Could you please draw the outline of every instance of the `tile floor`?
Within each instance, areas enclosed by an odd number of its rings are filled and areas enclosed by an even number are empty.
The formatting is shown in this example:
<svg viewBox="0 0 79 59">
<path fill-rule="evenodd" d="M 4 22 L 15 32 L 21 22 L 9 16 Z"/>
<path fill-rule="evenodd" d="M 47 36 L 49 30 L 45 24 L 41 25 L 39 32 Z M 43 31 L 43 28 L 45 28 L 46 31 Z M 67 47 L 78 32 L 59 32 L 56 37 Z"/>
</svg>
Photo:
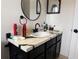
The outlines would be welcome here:
<svg viewBox="0 0 79 59">
<path fill-rule="evenodd" d="M 62 55 L 60 55 L 59 58 L 56 59 L 68 59 L 68 58 Z"/>
</svg>

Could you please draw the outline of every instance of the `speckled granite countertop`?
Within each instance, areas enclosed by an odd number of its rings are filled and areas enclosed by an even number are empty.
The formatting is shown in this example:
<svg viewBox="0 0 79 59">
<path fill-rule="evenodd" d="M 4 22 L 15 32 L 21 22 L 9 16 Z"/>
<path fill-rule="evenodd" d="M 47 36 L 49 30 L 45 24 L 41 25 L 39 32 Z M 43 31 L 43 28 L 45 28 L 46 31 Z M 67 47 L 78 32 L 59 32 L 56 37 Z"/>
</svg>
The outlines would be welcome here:
<svg viewBox="0 0 79 59">
<path fill-rule="evenodd" d="M 57 35 L 63 33 L 61 32 L 57 32 L 59 33 L 53 32 L 51 32 L 53 33 L 45 37 L 41 37 L 29 38 L 25 38 L 27 39 L 22 38 L 22 39 L 16 36 L 17 38 L 18 39 L 13 38 L 15 39 L 8 39 L 8 41 L 17 47 L 19 47 L 19 45 L 24 45 L 19 48 L 21 49 L 26 52 L 27 52 L 33 49 L 34 48 L 39 46 L 50 40 L 52 39 L 50 38 L 55 38 Z"/>
</svg>

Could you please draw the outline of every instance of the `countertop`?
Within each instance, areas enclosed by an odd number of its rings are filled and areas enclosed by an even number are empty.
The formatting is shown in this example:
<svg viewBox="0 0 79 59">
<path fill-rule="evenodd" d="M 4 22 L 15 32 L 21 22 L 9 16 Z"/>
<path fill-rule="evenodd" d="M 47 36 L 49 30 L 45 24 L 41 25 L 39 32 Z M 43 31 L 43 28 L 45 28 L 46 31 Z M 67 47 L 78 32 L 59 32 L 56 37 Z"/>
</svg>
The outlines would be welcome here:
<svg viewBox="0 0 79 59">
<path fill-rule="evenodd" d="M 8 41 L 17 47 L 19 47 L 19 45 L 24 45 L 19 48 L 21 49 L 26 52 L 27 52 L 33 49 L 34 48 L 35 48 L 41 45 L 50 40 L 52 39 L 50 38 L 55 38 L 57 35 L 63 33 L 61 32 L 57 33 L 51 34 L 49 36 L 45 37 L 41 37 L 29 38 L 23 39 L 25 38 L 21 39 L 16 39 L 18 40 L 14 39 L 8 39 Z"/>
</svg>

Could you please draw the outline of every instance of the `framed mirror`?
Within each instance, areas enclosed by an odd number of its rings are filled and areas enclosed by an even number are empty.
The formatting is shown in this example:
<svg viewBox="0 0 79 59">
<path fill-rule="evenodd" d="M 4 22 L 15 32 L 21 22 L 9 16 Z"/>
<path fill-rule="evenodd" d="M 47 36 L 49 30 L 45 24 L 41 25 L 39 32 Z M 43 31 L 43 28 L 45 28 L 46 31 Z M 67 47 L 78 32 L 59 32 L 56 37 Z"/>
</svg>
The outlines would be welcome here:
<svg viewBox="0 0 79 59">
<path fill-rule="evenodd" d="M 47 0 L 47 14 L 59 14 L 60 12 L 61 4 L 61 0 Z"/>
<path fill-rule="evenodd" d="M 21 0 L 21 6 L 23 13 L 25 16 L 27 18 L 31 21 L 35 21 L 36 20 L 40 17 L 41 11 L 41 5 L 40 0 Z"/>
</svg>

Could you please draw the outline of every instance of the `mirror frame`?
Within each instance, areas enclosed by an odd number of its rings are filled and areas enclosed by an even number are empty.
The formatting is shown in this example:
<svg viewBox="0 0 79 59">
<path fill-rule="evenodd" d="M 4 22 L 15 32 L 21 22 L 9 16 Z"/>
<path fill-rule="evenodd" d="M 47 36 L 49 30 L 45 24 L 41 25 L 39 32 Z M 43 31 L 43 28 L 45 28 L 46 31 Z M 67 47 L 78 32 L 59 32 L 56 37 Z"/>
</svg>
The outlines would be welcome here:
<svg viewBox="0 0 79 59">
<path fill-rule="evenodd" d="M 57 0 L 59 1 L 59 5 L 58 12 L 49 12 L 48 10 L 49 6 L 48 8 L 49 4 L 49 0 L 47 0 L 47 14 L 59 14 L 60 13 L 61 5 L 61 0 Z"/>
<path fill-rule="evenodd" d="M 24 12 L 22 6 L 22 1 L 24 0 L 21 0 L 21 8 L 24 15 L 27 19 L 31 21 L 35 21 L 38 20 L 39 16 L 40 18 L 41 12 L 41 4 L 40 0 L 38 0 L 38 3 L 36 0 L 36 4 L 38 4 L 39 2 L 40 8 L 40 13 L 37 13 L 37 5 L 36 8 L 36 14 L 40 14 L 39 15 L 36 19 L 30 19 Z"/>
</svg>

